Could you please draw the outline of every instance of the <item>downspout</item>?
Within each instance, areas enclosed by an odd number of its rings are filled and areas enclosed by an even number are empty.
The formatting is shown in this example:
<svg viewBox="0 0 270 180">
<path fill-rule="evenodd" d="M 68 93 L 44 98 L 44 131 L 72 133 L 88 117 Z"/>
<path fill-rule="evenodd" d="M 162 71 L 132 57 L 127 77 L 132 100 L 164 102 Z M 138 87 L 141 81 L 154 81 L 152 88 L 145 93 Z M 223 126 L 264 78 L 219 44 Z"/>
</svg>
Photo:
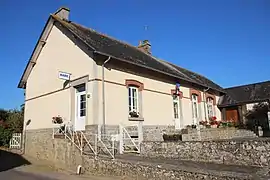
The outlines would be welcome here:
<svg viewBox="0 0 270 180">
<path fill-rule="evenodd" d="M 205 120 L 207 120 L 206 107 L 206 97 L 205 93 L 211 88 L 207 87 L 209 88 L 203 90 L 204 93 L 203 94 L 204 98 L 203 96 L 204 100 L 204 110 Z"/>
<path fill-rule="evenodd" d="M 105 134 L 105 129 L 106 131 L 105 124 L 106 124 L 105 117 L 105 85 L 104 80 L 105 74 L 104 72 L 105 64 L 112 58 L 109 56 L 102 65 L 102 112 L 103 116 L 102 114 L 103 121 L 103 125 L 102 129 L 103 129 L 101 134 Z"/>
</svg>

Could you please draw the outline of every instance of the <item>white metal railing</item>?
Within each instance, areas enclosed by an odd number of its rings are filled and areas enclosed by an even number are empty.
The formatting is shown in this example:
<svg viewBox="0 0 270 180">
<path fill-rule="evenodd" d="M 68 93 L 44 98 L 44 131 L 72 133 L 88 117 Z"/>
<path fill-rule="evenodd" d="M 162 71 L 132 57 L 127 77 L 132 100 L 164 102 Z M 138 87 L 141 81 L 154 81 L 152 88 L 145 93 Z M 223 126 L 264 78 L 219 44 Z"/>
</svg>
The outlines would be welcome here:
<svg viewBox="0 0 270 180">
<path fill-rule="evenodd" d="M 140 131 L 141 133 L 140 127 L 139 125 L 127 126 L 125 127 L 123 124 L 121 124 L 119 125 L 120 139 L 120 154 L 123 154 L 125 152 L 131 152 L 140 153 L 140 147 L 142 133 L 141 135 Z M 132 128 L 134 128 L 137 130 L 129 132 L 126 127 Z M 137 137 L 134 137 L 136 138 L 131 137 L 130 133 L 135 133 Z M 132 150 L 127 150 L 127 149 L 131 149 Z"/>
<path fill-rule="evenodd" d="M 90 152 L 90 154 L 93 154 L 95 158 L 97 158 L 99 153 L 98 148 L 102 148 L 106 154 L 106 152 L 113 160 L 115 156 L 115 143 L 114 138 L 113 140 L 111 136 L 105 135 L 101 135 L 104 137 L 109 137 L 107 138 L 98 138 L 99 135 L 97 134 L 90 133 L 86 133 L 82 131 L 73 131 L 73 129 L 72 125 L 68 124 L 63 124 L 59 125 L 55 125 L 53 129 L 53 140 L 55 137 L 55 135 L 63 135 L 65 139 L 67 139 L 80 150 L 81 154 L 89 154 L 86 150 L 85 146 L 89 146 Z M 104 142 L 105 140 L 109 142 L 109 143 Z M 110 144 L 110 147 L 106 145 L 107 144 Z"/>
<path fill-rule="evenodd" d="M 11 137 L 9 147 L 12 149 L 20 149 L 21 147 L 22 142 L 21 144 L 22 141 L 22 133 L 13 133 L 12 135 L 12 139 Z"/>
</svg>

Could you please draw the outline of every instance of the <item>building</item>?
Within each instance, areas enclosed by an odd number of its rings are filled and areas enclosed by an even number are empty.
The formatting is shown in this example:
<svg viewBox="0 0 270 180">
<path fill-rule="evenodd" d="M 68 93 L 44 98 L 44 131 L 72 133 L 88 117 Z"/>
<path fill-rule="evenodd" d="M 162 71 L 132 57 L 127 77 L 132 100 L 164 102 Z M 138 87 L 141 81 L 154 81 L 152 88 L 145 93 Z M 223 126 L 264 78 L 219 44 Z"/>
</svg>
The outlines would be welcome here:
<svg viewBox="0 0 270 180">
<path fill-rule="evenodd" d="M 242 125 L 247 126 L 251 126 L 250 129 L 254 130 L 255 126 L 261 126 L 265 131 L 269 131 L 269 125 L 267 112 L 269 112 L 268 105 L 270 98 L 270 81 L 261 82 L 257 83 L 232 87 L 224 89 L 226 91 L 226 95 L 222 96 L 220 100 L 220 104 L 218 106 L 222 112 L 222 119 L 231 120 L 235 121 Z M 254 106 L 257 110 L 260 109 L 260 111 L 254 114 Z"/>
<path fill-rule="evenodd" d="M 26 130 L 38 133 L 40 129 L 51 131 L 53 116 L 60 116 L 66 121 L 71 121 L 74 126 L 75 130 L 91 129 L 99 134 L 103 130 L 107 133 L 114 133 L 120 124 L 126 125 L 139 124 L 143 129 L 143 140 L 154 140 L 161 137 L 163 131 L 182 129 L 188 125 L 198 125 L 201 120 L 209 120 L 209 117 L 216 116 L 218 120 L 221 119 L 221 113 L 217 106 L 220 97 L 225 94 L 225 89 L 203 76 L 173 64 L 156 58 L 151 53 L 151 45 L 149 41 L 141 41 L 138 47 L 133 46 L 100 33 L 69 20 L 69 8 L 61 8 L 49 17 L 17 87 L 25 89 L 25 120 L 31 121 Z"/>
</svg>

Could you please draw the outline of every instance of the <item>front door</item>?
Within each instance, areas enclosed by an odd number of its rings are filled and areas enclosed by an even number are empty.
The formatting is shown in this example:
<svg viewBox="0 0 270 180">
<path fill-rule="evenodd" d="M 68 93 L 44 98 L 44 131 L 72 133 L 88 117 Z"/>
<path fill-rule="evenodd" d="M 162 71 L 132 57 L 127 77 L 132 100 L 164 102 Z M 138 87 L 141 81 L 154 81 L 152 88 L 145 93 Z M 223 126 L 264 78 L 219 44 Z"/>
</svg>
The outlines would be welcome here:
<svg viewBox="0 0 270 180">
<path fill-rule="evenodd" d="M 238 122 L 239 121 L 238 110 L 236 109 L 227 109 L 226 112 L 226 120 L 229 121 Z"/>
<path fill-rule="evenodd" d="M 76 94 L 76 109 L 75 126 L 75 131 L 80 131 L 85 130 L 86 112 L 86 93 L 85 88 L 78 88 Z"/>
<path fill-rule="evenodd" d="M 179 96 L 175 95 L 173 95 L 173 103 L 174 117 L 175 125 L 175 129 L 181 129 L 181 124 L 180 120 L 181 122 L 180 109 L 180 105 Z"/>
</svg>

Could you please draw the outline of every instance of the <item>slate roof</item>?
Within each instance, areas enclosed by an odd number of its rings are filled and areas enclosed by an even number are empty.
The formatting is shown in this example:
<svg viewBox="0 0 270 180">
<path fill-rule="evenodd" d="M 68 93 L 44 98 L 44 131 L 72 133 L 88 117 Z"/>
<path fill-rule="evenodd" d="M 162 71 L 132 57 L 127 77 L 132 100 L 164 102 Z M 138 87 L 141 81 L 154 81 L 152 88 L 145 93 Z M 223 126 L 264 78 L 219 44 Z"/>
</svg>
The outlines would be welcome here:
<svg viewBox="0 0 270 180">
<path fill-rule="evenodd" d="M 249 103 L 265 101 L 269 99 L 270 99 L 270 81 L 266 81 L 264 82 L 263 82 L 251 84 L 239 86 L 227 88 L 225 90 L 227 94 L 223 96 L 223 98 L 219 106 L 229 106 L 242 104 Z"/>
<path fill-rule="evenodd" d="M 151 55 L 144 52 L 136 47 L 126 43 L 120 41 L 113 38 L 90 29 L 71 21 L 66 21 L 61 19 L 56 16 L 52 15 L 55 20 L 59 22 L 67 28 L 74 34 L 84 41 L 84 42 L 96 52 L 104 54 L 109 55 L 117 59 L 126 61 L 133 64 L 160 72 L 186 81 L 200 85 L 204 87 L 209 87 L 220 92 L 224 92 L 223 88 L 218 85 L 212 81 L 202 76 L 185 69 L 172 64 L 176 68 L 172 68 L 161 63 L 158 59 Z"/>
</svg>

